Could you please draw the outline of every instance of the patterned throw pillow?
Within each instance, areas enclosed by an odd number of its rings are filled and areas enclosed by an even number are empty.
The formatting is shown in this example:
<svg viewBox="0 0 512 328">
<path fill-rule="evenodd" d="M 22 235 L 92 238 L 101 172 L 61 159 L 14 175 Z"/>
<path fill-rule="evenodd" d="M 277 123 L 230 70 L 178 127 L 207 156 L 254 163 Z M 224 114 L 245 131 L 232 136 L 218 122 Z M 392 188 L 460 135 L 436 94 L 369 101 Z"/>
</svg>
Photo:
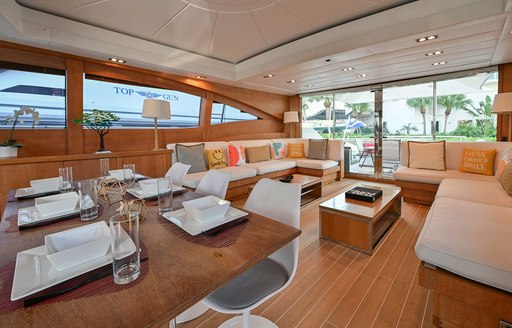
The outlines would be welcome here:
<svg viewBox="0 0 512 328">
<path fill-rule="evenodd" d="M 205 150 L 207 161 L 209 169 L 218 169 L 227 167 L 227 163 L 224 151 L 221 149 L 208 149 L 206 150 Z"/>
<path fill-rule="evenodd" d="M 497 166 L 496 177 L 499 179 L 503 171 L 508 164 L 512 162 L 512 148 L 508 148 L 504 150 L 500 158 Z"/>
<path fill-rule="evenodd" d="M 194 173 L 204 171 L 206 171 L 206 168 L 204 156 L 204 143 L 195 145 L 189 146 L 180 144 L 176 144 L 176 153 L 177 161 L 181 163 L 191 165 L 191 167 L 187 173 Z"/>
<path fill-rule="evenodd" d="M 458 171 L 487 175 L 493 175 L 494 160 L 496 149 L 483 150 L 477 149 L 472 149 L 464 148 L 462 158 L 461 164 Z"/>
<path fill-rule="evenodd" d="M 509 162 L 502 171 L 499 180 L 503 188 L 507 193 L 508 195 L 512 197 L 512 162 Z"/>
<path fill-rule="evenodd" d="M 291 158 L 305 158 L 304 145 L 303 143 L 288 143 L 288 157 Z"/>
<path fill-rule="evenodd" d="M 273 159 L 277 159 L 276 160 L 285 158 L 286 156 L 286 151 L 285 153 L 286 148 L 283 142 L 273 142 L 271 147 L 273 155 Z"/>
<path fill-rule="evenodd" d="M 234 146 L 230 144 L 228 146 L 228 154 L 229 160 L 228 162 L 230 167 L 235 166 L 239 166 L 245 164 L 246 164 L 246 162 L 245 149 L 243 145 Z"/>
</svg>

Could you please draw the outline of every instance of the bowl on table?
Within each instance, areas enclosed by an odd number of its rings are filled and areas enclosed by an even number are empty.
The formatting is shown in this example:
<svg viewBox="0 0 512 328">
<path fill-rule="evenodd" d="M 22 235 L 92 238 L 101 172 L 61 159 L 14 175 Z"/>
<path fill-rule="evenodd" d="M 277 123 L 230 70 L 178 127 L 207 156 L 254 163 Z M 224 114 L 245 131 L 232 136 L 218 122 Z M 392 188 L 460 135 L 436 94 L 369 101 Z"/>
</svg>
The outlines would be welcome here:
<svg viewBox="0 0 512 328">
<path fill-rule="evenodd" d="M 32 180 L 30 182 L 31 188 L 33 189 L 35 193 L 43 193 L 43 192 L 59 190 L 61 179 L 60 177 L 53 177 L 55 178 L 51 178 Z"/>
<path fill-rule="evenodd" d="M 35 199 L 35 206 L 40 213 L 44 217 L 48 217 L 57 215 L 61 213 L 65 213 L 73 211 L 75 209 L 79 199 L 78 193 L 74 192 L 68 192 L 44 197 L 40 197 Z"/>
<path fill-rule="evenodd" d="M 207 196 L 204 197 L 188 201 L 182 203 L 185 210 L 188 216 L 197 221 L 201 223 L 207 222 L 223 217 L 226 213 L 230 206 L 230 202 L 226 200 L 219 198 L 215 196 Z"/>
</svg>

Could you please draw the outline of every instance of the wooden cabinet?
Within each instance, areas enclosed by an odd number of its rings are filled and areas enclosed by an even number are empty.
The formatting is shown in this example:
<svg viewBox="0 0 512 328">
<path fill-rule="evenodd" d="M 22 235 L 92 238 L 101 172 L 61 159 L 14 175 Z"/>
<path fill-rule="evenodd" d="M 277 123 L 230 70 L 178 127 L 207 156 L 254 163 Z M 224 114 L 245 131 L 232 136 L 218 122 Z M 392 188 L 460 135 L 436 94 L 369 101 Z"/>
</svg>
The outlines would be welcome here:
<svg viewBox="0 0 512 328">
<path fill-rule="evenodd" d="M 80 180 L 97 177 L 100 175 L 100 158 L 109 158 L 110 169 L 121 169 L 124 164 L 132 163 L 135 164 L 136 172 L 140 174 L 152 177 L 163 176 L 171 165 L 171 150 L 159 150 L 157 151 L 143 151 L 123 152 L 100 154 L 86 154 L 55 156 L 35 157 L 24 157 L 0 160 L 0 202 L 1 206 L 0 211 L 3 211 L 9 190 L 31 186 L 29 185 L 31 180 L 58 176 L 58 168 L 66 166 L 73 166 L 73 177 L 75 181 Z"/>
</svg>

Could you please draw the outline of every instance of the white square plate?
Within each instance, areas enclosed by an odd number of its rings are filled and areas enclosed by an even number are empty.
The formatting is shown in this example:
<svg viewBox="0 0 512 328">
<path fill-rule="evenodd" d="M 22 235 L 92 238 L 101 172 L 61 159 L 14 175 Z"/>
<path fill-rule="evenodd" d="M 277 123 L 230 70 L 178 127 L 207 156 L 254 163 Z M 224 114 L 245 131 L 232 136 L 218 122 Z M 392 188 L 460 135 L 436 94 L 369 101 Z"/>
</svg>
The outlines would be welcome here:
<svg viewBox="0 0 512 328">
<path fill-rule="evenodd" d="M 15 194 L 15 198 L 19 199 L 30 198 L 36 198 L 36 197 L 60 193 L 60 192 L 59 188 L 58 188 L 54 190 L 50 190 L 42 192 L 36 192 L 33 188 L 29 187 L 25 188 L 21 188 L 17 189 Z"/>
<path fill-rule="evenodd" d="M 221 225 L 245 216 L 249 214 L 248 213 L 233 207 L 230 207 L 224 216 L 219 218 L 202 224 L 188 216 L 184 208 L 174 211 L 166 213 L 163 216 L 168 220 L 175 224 L 184 230 L 191 235 L 197 235 L 205 231 L 212 229 Z"/>
<path fill-rule="evenodd" d="M 135 187 L 127 189 L 126 191 L 136 197 L 140 199 L 154 198 L 157 197 L 158 193 L 157 192 L 151 193 L 146 193 L 142 190 L 138 184 Z M 185 188 L 179 186 L 173 185 L 173 193 L 176 193 L 185 190 Z"/>
<path fill-rule="evenodd" d="M 70 217 L 74 216 L 80 213 L 80 207 L 78 202 L 76 206 L 72 211 L 60 213 L 56 216 L 44 217 L 41 214 L 35 206 L 24 208 L 18 210 L 18 226 L 21 228 L 25 226 L 36 225 L 47 221 L 50 222 L 58 219 Z"/>
</svg>

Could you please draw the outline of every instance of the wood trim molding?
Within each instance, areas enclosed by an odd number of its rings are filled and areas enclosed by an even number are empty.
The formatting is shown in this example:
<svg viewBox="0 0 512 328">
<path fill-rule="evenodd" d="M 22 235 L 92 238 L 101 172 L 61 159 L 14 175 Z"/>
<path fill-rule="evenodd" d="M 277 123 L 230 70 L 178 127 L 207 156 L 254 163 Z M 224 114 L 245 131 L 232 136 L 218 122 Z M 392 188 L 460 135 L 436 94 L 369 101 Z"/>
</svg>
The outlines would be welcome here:
<svg viewBox="0 0 512 328">
<path fill-rule="evenodd" d="M 84 142 L 83 144 L 84 137 L 83 126 L 73 123 L 72 124 L 72 119 L 81 117 L 83 112 L 83 92 L 78 92 L 79 90 L 83 90 L 83 62 L 71 59 L 67 61 L 66 80 L 66 107 L 67 113 L 66 117 L 67 135 L 67 154 L 80 154 L 84 152 Z"/>
<path fill-rule="evenodd" d="M 512 114 L 498 114 L 497 121 L 497 126 L 496 141 L 512 141 Z M 499 74 L 498 87 L 498 93 L 508 92 L 512 92 L 512 63 L 505 64 L 499 65 L 498 70 Z"/>
</svg>

